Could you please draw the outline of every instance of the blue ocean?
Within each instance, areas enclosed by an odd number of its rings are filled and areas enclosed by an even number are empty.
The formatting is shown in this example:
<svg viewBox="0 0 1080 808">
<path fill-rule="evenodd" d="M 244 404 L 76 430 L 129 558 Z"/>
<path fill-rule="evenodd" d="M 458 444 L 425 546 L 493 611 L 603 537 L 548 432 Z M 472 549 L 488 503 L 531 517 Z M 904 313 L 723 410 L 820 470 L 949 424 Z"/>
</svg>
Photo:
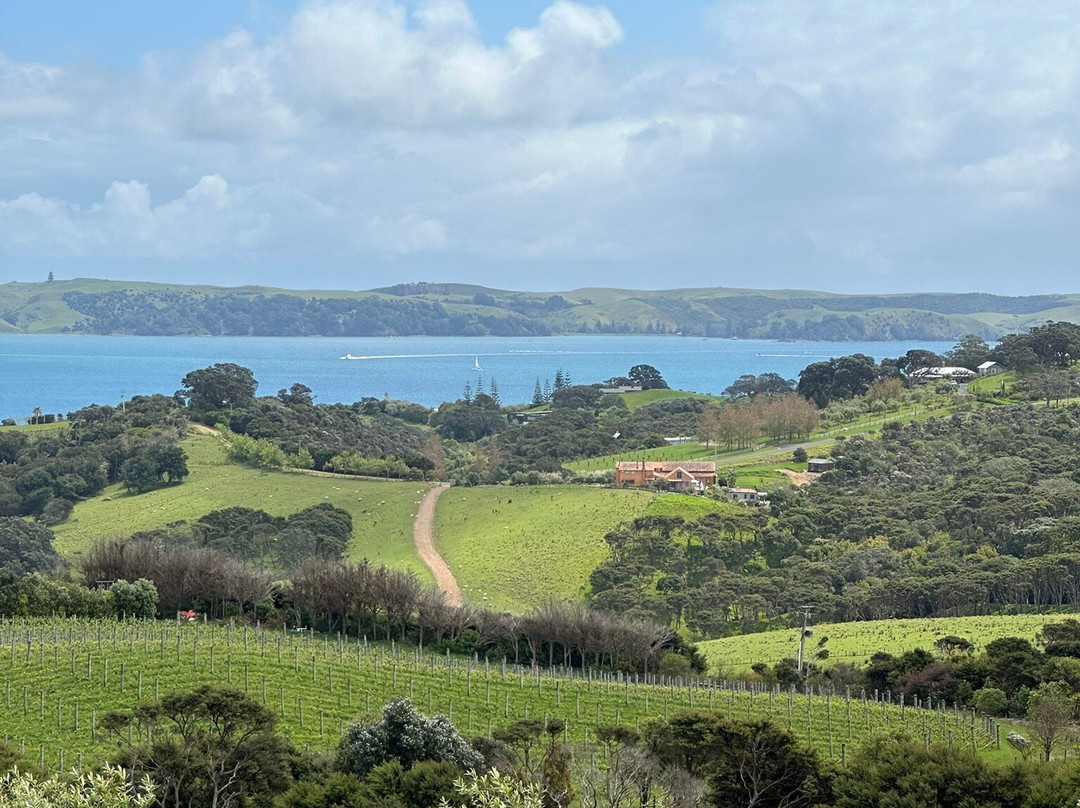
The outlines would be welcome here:
<svg viewBox="0 0 1080 808">
<path fill-rule="evenodd" d="M 504 404 L 531 400 L 536 381 L 552 380 L 559 369 L 575 383 L 590 383 L 625 374 L 633 364 L 646 363 L 657 368 L 673 388 L 719 394 L 740 374 L 773 372 L 792 379 L 809 363 L 859 351 L 878 359 L 900 356 L 913 347 L 941 352 L 952 348 L 952 342 L 789 342 L 648 336 L 562 336 L 527 338 L 465 337 L 292 338 L 82 336 L 78 335 L 0 335 L 0 418 L 26 419 L 37 406 L 45 413 L 67 413 L 91 403 L 113 404 L 137 394 L 174 393 L 186 372 L 218 362 L 233 362 L 253 369 L 261 395 L 271 395 L 297 381 L 313 389 L 317 402 L 353 402 L 365 397 L 404 399 L 432 406 L 461 397 L 466 384 L 488 390 L 493 379 Z"/>
</svg>

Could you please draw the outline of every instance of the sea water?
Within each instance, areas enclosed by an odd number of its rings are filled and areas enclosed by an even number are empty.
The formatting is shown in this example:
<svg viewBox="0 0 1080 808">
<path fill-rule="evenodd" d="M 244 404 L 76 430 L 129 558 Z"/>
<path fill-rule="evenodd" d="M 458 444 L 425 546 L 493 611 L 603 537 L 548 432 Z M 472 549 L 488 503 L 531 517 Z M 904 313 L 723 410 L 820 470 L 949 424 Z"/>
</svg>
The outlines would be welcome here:
<svg viewBox="0 0 1080 808">
<path fill-rule="evenodd" d="M 703 393 L 719 394 L 740 375 L 774 372 L 792 380 L 809 363 L 859 352 L 879 359 L 900 356 L 913 347 L 942 352 L 953 347 L 953 342 L 789 342 L 660 336 L 584 335 L 540 337 L 375 337 L 371 338 L 165 337 L 59 335 L 0 335 L 0 418 L 26 419 L 36 407 L 45 413 L 66 413 L 92 403 L 113 405 L 134 395 L 176 392 L 186 372 L 222 361 L 250 367 L 259 383 L 259 395 L 271 395 L 297 381 L 313 389 L 317 402 L 354 402 L 366 397 L 401 399 L 432 406 L 461 397 L 466 386 L 487 392 L 494 380 L 503 403 L 531 401 L 537 380 L 544 386 L 559 370 L 574 383 L 591 383 L 626 374 L 633 365 L 643 363 L 657 367 L 671 387 Z"/>
</svg>

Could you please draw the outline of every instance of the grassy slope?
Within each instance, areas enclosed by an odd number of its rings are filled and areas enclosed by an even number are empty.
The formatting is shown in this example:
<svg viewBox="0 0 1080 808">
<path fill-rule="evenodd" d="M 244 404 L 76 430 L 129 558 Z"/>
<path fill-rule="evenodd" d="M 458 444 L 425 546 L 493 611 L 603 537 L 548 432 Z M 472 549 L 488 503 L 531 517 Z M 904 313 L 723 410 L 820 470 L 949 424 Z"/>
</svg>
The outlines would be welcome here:
<svg viewBox="0 0 1080 808">
<path fill-rule="evenodd" d="M 693 514 L 703 509 L 715 509 L 719 504 L 688 496 L 567 486 L 501 487 L 453 488 L 440 499 L 436 516 L 436 534 L 439 547 L 458 580 L 468 601 L 517 612 L 539 605 L 549 597 L 578 601 L 586 590 L 589 575 L 608 554 L 602 535 L 619 523 L 648 512 Z"/>
<path fill-rule="evenodd" d="M 287 515 L 313 504 L 328 502 L 352 513 L 354 530 L 349 556 L 416 571 L 426 583 L 431 576 L 416 554 L 412 542 L 412 518 L 423 492 L 429 487 L 424 483 L 386 482 L 320 477 L 297 473 L 266 472 L 229 462 L 218 440 L 210 435 L 193 435 L 183 442 L 191 475 L 180 485 L 133 496 L 114 485 L 101 495 L 77 505 L 70 520 L 55 528 L 55 545 L 62 556 L 76 556 L 99 538 L 127 535 L 182 520 L 192 521 L 215 509 L 233 506 L 256 507 L 274 515 Z"/>
<path fill-rule="evenodd" d="M 662 390 L 645 390 L 619 394 L 631 412 L 659 401 L 687 398 L 695 398 L 718 402 L 724 400 L 720 397 L 706 394 L 701 394 L 688 391 L 664 389 Z"/>
<path fill-rule="evenodd" d="M 824 637 L 828 637 L 829 663 L 845 662 L 855 664 L 864 664 L 873 652 L 884 651 L 895 654 L 916 648 L 932 650 L 935 641 L 947 635 L 960 636 L 974 643 L 978 652 L 990 641 L 1003 636 L 1018 636 L 1032 640 L 1044 624 L 1062 619 L 1063 615 L 1017 615 L 1013 616 L 984 616 L 868 621 L 814 626 L 813 640 L 808 640 L 808 649 L 813 648 Z M 747 672 L 754 662 L 774 663 L 785 657 L 794 658 L 797 652 L 798 630 L 788 629 L 705 641 L 698 645 L 708 658 L 713 671 L 719 662 L 729 674 Z"/>
<path fill-rule="evenodd" d="M 738 693 L 570 680 L 500 671 L 498 664 L 466 671 L 464 661 L 420 658 L 407 648 L 396 659 L 383 648 L 364 648 L 353 639 L 344 646 L 296 635 L 193 624 L 56 621 L 50 623 L 17 621 L 0 626 L 0 733 L 35 761 L 42 752 L 47 769 L 72 768 L 82 754 L 84 766 L 100 761 L 115 746 L 104 737 L 94 737 L 93 728 L 107 709 L 129 709 L 134 703 L 206 683 L 243 689 L 280 715 L 280 731 L 302 749 L 332 750 L 347 722 L 379 710 L 389 698 L 409 698 L 423 713 L 446 714 L 466 735 L 486 735 L 489 730 L 525 718 L 558 717 L 568 719 L 568 737 L 576 742 L 594 738 L 596 725 L 619 723 L 633 727 L 648 719 L 672 716 L 679 708 L 713 709 L 732 717 L 771 718 L 832 758 L 839 757 L 844 742 L 849 750 L 864 736 L 922 724 L 920 713 L 859 701 L 781 695 L 775 698 Z M 924 722 L 936 739 L 971 737 L 969 714 L 946 712 Z M 986 755 L 986 736 L 975 736 Z"/>
</svg>

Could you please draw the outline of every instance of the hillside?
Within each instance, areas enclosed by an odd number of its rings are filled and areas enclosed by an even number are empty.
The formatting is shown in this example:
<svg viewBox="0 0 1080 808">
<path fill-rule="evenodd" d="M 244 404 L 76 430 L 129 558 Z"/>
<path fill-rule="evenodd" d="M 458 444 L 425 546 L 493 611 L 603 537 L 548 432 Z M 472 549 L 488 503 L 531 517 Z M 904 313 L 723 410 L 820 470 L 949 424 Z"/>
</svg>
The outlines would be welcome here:
<svg viewBox="0 0 1080 808">
<path fill-rule="evenodd" d="M 568 739 L 579 742 L 596 737 L 596 727 L 613 723 L 636 726 L 690 707 L 711 708 L 733 717 L 771 718 L 831 758 L 841 755 L 841 746 L 909 724 L 943 741 L 953 736 L 974 741 L 987 757 L 996 754 L 988 737 L 967 713 L 918 711 L 852 698 L 740 692 L 639 684 L 595 672 L 587 679 L 513 670 L 504 664 L 419 655 L 414 648 L 401 647 L 395 652 L 347 637 L 334 643 L 309 635 L 216 625 L 63 620 L 31 621 L 16 619 L 0 627 L 0 678 L 5 683 L 0 707 L 0 730 L 19 750 L 48 769 L 69 769 L 82 754 L 95 761 L 112 747 L 99 722 L 105 712 L 208 683 L 242 689 L 277 713 L 284 733 L 300 748 L 326 752 L 335 746 L 347 722 L 378 712 L 389 698 L 408 698 L 426 714 L 445 713 L 464 734 L 489 736 L 491 729 L 530 717 L 565 718 Z"/>
<path fill-rule="evenodd" d="M 54 528 L 56 549 L 65 557 L 75 557 L 91 547 L 95 541 L 162 527 L 181 520 L 193 522 L 213 510 L 241 505 L 260 509 L 274 515 L 283 516 L 324 501 L 351 513 L 353 521 L 353 537 L 348 553 L 353 560 L 366 559 L 378 563 L 415 571 L 426 583 L 431 575 L 416 554 L 411 540 L 412 518 L 427 483 L 339 479 L 302 474 L 263 471 L 229 462 L 219 441 L 208 433 L 188 437 L 181 443 L 188 456 L 189 476 L 182 485 L 162 488 L 137 495 L 127 494 L 121 485 L 112 485 L 100 494 L 76 505 L 70 519 Z"/>
<path fill-rule="evenodd" d="M 252 286 L 231 288 L 78 279 L 39 283 L 0 284 L 0 333 L 65 333 L 169 335 L 337 336 L 454 335 L 540 336 L 556 333 L 609 333 L 676 334 L 715 337 L 833 340 L 952 340 L 973 333 L 989 340 L 1051 320 L 1080 321 L 1080 294 L 1010 297 L 981 294 L 840 295 L 813 291 L 710 288 L 665 290 L 581 289 L 558 293 L 499 290 L 460 284 L 406 284 L 366 291 L 291 290 Z"/>
<path fill-rule="evenodd" d="M 946 636 L 958 636 L 973 643 L 975 653 L 981 653 L 988 642 L 1003 637 L 1021 637 L 1033 642 L 1045 624 L 1060 622 L 1071 614 L 1032 614 L 1028 615 L 985 615 L 961 617 L 884 620 L 815 625 L 812 639 L 807 646 L 809 654 L 825 638 L 824 648 L 830 651 L 825 666 L 841 663 L 864 665 L 873 653 L 880 651 L 897 654 L 919 648 L 933 652 L 935 642 Z M 708 660 L 710 671 L 732 676 L 748 673 L 755 662 L 773 665 L 785 658 L 795 658 L 800 630 L 793 628 L 741 635 L 700 642 L 699 647 Z"/>
</svg>

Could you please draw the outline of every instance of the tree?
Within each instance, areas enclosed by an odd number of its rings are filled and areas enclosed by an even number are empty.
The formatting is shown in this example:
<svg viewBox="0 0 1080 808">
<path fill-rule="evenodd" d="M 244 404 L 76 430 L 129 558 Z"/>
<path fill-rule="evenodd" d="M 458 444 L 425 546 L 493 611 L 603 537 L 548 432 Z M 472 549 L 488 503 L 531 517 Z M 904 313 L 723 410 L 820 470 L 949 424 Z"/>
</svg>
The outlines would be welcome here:
<svg viewBox="0 0 1080 808">
<path fill-rule="evenodd" d="M 50 270 L 47 277 L 47 282 L 52 283 L 54 280 L 54 273 Z"/>
<path fill-rule="evenodd" d="M 52 544 L 54 537 L 52 531 L 38 524 L 16 517 L 0 517 L 0 568 L 19 576 L 48 569 L 56 564 L 58 556 Z"/>
<path fill-rule="evenodd" d="M 627 375 L 633 385 L 640 386 L 643 390 L 656 389 L 668 389 L 668 385 L 658 370 L 653 366 L 646 364 L 639 364 L 632 366 Z"/>
<path fill-rule="evenodd" d="M 650 741 L 662 763 L 681 767 L 692 775 L 703 777 L 709 786 L 708 803 L 716 808 L 741 808 L 746 805 L 764 808 L 807 808 L 831 801 L 832 784 L 813 751 L 800 746 L 791 734 L 765 721 L 731 721 L 715 714 L 702 712 L 683 712 L 665 724 L 657 725 L 650 730 Z"/>
<path fill-rule="evenodd" d="M 1026 803 L 1023 773 L 1017 769 L 992 768 L 973 753 L 952 746 L 936 745 L 927 750 L 920 742 L 898 736 L 876 736 L 867 741 L 852 758 L 847 769 L 837 780 L 837 808 L 891 808 L 895 806 L 917 806 L 921 808 L 1019 808 Z"/>
<path fill-rule="evenodd" d="M 313 406 L 313 397 L 311 388 L 301 383 L 294 383 L 288 390 L 284 389 L 280 389 L 277 394 L 277 398 L 285 404 L 300 406 Z"/>
<path fill-rule="evenodd" d="M 376 721 L 359 720 L 348 727 L 339 744 L 336 759 L 336 768 L 360 777 L 366 776 L 373 768 L 387 761 L 398 761 L 406 771 L 424 760 L 450 762 L 465 771 L 479 767 L 483 760 L 457 732 L 445 715 L 429 719 L 416 711 L 407 699 L 397 699 L 387 703 L 384 708 L 382 718 Z"/>
<path fill-rule="evenodd" d="M 975 334 L 968 334 L 957 343 L 952 350 L 945 354 L 944 359 L 951 365 L 976 370 L 978 366 L 988 359 L 990 352 L 989 347 L 985 340 Z"/>
<path fill-rule="evenodd" d="M 1054 749 L 1075 737 L 1075 725 L 1073 717 L 1072 690 L 1061 681 L 1043 684 L 1031 694 L 1028 704 L 1027 718 L 1029 731 L 1042 751 L 1044 761 L 1049 761 Z"/>
<path fill-rule="evenodd" d="M 130 711 L 115 711 L 105 714 L 100 725 L 119 748 L 113 760 L 130 771 L 132 778 L 148 777 L 157 787 L 161 805 L 182 808 L 191 805 L 225 808 L 247 804 L 269 804 L 273 795 L 283 790 L 289 779 L 289 746 L 275 734 L 276 714 L 240 690 L 203 685 L 189 693 L 171 693 L 157 702 L 141 704 Z"/>
<path fill-rule="evenodd" d="M 229 409 L 241 407 L 252 401 L 257 387 L 257 383 L 250 369 L 231 363 L 217 363 L 205 368 L 192 371 L 185 375 L 182 381 L 183 389 L 177 394 L 193 408 L 202 410 Z"/>
<path fill-rule="evenodd" d="M 543 808 L 543 790 L 534 784 L 524 784 L 511 777 L 500 774 L 496 769 L 483 774 L 470 776 L 455 783 L 455 789 L 467 808 Z M 449 808 L 449 803 L 444 801 L 439 808 Z"/>
<path fill-rule="evenodd" d="M 541 406 L 547 401 L 542 390 L 540 379 L 537 377 L 531 403 L 533 407 Z"/>
<path fill-rule="evenodd" d="M 159 599 L 156 587 L 151 581 L 142 578 L 133 583 L 123 580 L 116 581 L 111 588 L 113 598 L 114 608 L 118 615 L 148 620 L 153 619 L 156 614 Z"/>
</svg>

